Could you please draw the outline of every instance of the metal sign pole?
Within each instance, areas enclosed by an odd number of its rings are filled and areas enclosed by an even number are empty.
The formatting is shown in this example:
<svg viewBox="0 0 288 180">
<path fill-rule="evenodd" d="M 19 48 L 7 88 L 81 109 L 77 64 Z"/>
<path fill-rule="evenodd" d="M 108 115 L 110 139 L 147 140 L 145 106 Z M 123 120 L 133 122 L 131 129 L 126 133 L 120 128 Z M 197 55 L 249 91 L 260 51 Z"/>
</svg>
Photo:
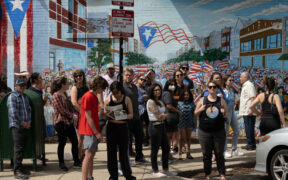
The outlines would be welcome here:
<svg viewBox="0 0 288 180">
<path fill-rule="evenodd" d="M 119 51 L 120 55 L 119 57 L 120 57 L 119 61 L 120 71 L 120 84 L 123 84 L 123 38 L 121 35 L 120 40 L 119 44 L 120 42 L 119 49 L 120 47 Z M 120 9 L 123 10 L 123 6 L 120 6 Z"/>
</svg>

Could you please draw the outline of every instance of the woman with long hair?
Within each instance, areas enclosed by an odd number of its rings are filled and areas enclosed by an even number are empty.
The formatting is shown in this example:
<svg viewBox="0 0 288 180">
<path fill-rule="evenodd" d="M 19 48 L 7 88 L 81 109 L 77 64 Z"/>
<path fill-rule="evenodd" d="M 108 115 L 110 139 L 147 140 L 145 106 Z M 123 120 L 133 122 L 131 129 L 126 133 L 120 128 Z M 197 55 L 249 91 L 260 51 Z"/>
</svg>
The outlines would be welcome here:
<svg viewBox="0 0 288 180">
<path fill-rule="evenodd" d="M 225 122 L 227 118 L 227 105 L 224 99 L 216 95 L 216 93 L 219 88 L 218 84 L 214 81 L 209 81 L 207 85 L 209 93 L 209 95 L 201 98 L 197 104 L 195 112 L 196 116 L 200 115 L 199 118 L 199 128 L 198 132 L 199 140 L 201 147 L 203 155 L 204 169 L 206 180 L 210 179 L 210 175 L 212 166 L 212 151 L 214 151 L 216 158 L 217 168 L 219 172 L 220 176 L 220 180 L 226 180 L 225 174 L 225 170 L 224 149 L 226 136 L 225 131 Z"/>
<path fill-rule="evenodd" d="M 196 124 L 197 120 L 194 117 L 195 104 L 193 101 L 193 95 L 192 95 L 190 90 L 186 89 L 180 94 L 180 96 L 177 108 L 181 111 L 182 115 L 179 120 L 178 128 L 180 133 L 179 150 L 179 158 L 181 161 L 182 157 L 182 149 L 185 144 L 186 146 L 186 158 L 189 159 L 193 159 L 193 158 L 190 153 L 190 146 L 191 142 L 190 141 L 192 130 L 193 128 L 197 127 Z"/>
<path fill-rule="evenodd" d="M 107 164 L 110 177 L 109 179 L 113 180 L 118 178 L 117 147 L 119 150 L 119 158 L 123 175 L 128 180 L 132 180 L 136 179 L 132 174 L 131 168 L 128 155 L 128 144 L 129 140 L 128 131 L 129 133 L 128 124 L 129 120 L 133 119 L 133 108 L 131 100 L 128 96 L 125 95 L 123 87 L 120 82 L 114 81 L 110 86 L 111 95 L 105 99 L 104 106 L 104 112 L 103 116 L 108 120 L 106 131 L 107 155 Z M 113 107 L 115 108 L 120 106 L 121 109 L 117 112 L 116 111 L 112 112 L 109 108 Z M 115 117 L 118 113 L 121 114 L 121 112 L 125 113 L 126 117 L 119 118 Z"/>
<path fill-rule="evenodd" d="M 77 121 L 73 123 L 77 130 L 78 128 L 78 123 L 80 118 L 80 114 L 81 100 L 82 96 L 89 90 L 86 83 L 86 79 L 85 74 L 83 70 L 76 70 L 73 74 L 74 83 L 71 90 L 71 101 L 76 111 L 75 113 L 78 117 L 79 118 L 75 120 Z M 83 160 L 84 153 L 83 146 L 84 136 L 79 134 L 78 135 L 78 147 L 79 159 L 82 160 Z"/>
<path fill-rule="evenodd" d="M 278 94 L 274 94 L 275 86 L 275 79 L 273 78 L 267 78 L 265 82 L 265 87 L 266 91 L 258 95 L 250 105 L 248 113 L 248 115 L 251 115 L 254 111 L 257 115 L 258 111 L 254 108 L 258 105 L 257 104 L 261 103 L 262 109 L 262 113 L 260 125 L 259 127 L 261 136 L 263 136 L 274 130 L 282 128 L 285 128 L 285 120 L 284 113 L 280 98 Z M 275 107 L 273 111 L 273 106 Z"/>
<path fill-rule="evenodd" d="M 166 123 L 166 128 L 169 144 L 171 146 L 173 146 L 173 142 L 172 139 L 174 134 L 177 133 L 178 129 L 179 117 L 181 117 L 181 110 L 180 112 L 177 108 L 177 102 L 173 97 L 174 93 L 176 89 L 176 84 L 174 80 L 175 79 L 169 79 L 165 84 L 162 96 L 162 100 L 164 103 L 168 111 L 169 116 L 168 117 Z M 173 160 L 172 156 L 170 156 L 169 160 Z"/>
<path fill-rule="evenodd" d="M 229 74 L 228 76 L 224 76 L 223 80 L 224 84 L 224 96 L 227 101 L 228 111 L 228 124 L 225 124 L 226 133 L 227 139 L 226 137 L 225 147 L 225 151 L 224 155 L 226 159 L 227 158 L 233 156 L 240 156 L 245 155 L 237 149 L 238 140 L 239 134 L 239 129 L 238 124 L 235 113 L 234 109 L 235 105 L 235 96 L 234 92 L 232 88 L 232 84 L 233 80 L 231 76 Z M 233 131 L 232 144 L 232 153 L 229 152 L 227 146 L 227 140 L 229 132 L 229 128 L 231 124 L 231 126 Z"/>
<path fill-rule="evenodd" d="M 154 84 L 150 87 L 149 92 L 149 99 L 147 102 L 147 110 L 148 116 L 150 121 L 148 130 L 151 138 L 151 162 L 153 171 L 153 175 L 157 177 L 164 177 L 168 175 L 176 175 L 175 173 L 169 172 L 168 162 L 169 152 L 169 145 L 164 121 L 167 119 L 168 115 L 166 111 L 165 105 L 161 100 L 162 93 L 162 89 L 160 85 L 158 84 Z M 158 168 L 157 159 L 158 151 L 160 146 L 161 146 L 162 152 L 162 161 L 163 173 L 159 172 Z"/>
<path fill-rule="evenodd" d="M 67 136 L 70 140 L 72 144 L 72 153 L 74 162 L 74 166 L 78 167 L 82 167 L 78 156 L 78 142 L 77 137 L 73 123 L 73 121 L 79 117 L 74 116 L 74 109 L 72 104 L 68 97 L 67 93 L 66 92 L 69 88 L 69 83 L 66 77 L 59 77 L 61 78 L 55 80 L 52 85 L 52 105 L 54 109 L 54 122 L 55 130 L 57 131 L 58 139 L 58 151 L 57 149 L 59 164 L 59 168 L 63 170 L 64 171 L 68 171 L 68 169 L 65 164 L 64 161 L 64 149 L 66 144 L 67 138 Z"/>
</svg>

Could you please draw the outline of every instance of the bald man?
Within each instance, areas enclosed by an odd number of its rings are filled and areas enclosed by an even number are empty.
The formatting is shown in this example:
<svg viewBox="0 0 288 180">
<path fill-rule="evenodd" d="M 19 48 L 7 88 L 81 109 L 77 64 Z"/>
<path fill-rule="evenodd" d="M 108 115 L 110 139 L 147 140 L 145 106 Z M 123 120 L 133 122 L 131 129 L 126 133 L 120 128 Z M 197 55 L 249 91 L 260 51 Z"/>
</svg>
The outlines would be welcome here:
<svg viewBox="0 0 288 180">
<path fill-rule="evenodd" d="M 247 141 L 247 145 L 241 147 L 242 149 L 251 150 L 255 150 L 256 148 L 255 138 L 254 133 L 256 117 L 257 116 L 253 115 L 248 116 L 248 113 L 249 107 L 252 101 L 255 99 L 256 95 L 256 91 L 254 86 L 249 79 L 250 76 L 248 72 L 243 72 L 240 77 L 240 81 L 242 85 L 240 100 L 239 115 L 244 117 L 245 129 Z"/>
</svg>

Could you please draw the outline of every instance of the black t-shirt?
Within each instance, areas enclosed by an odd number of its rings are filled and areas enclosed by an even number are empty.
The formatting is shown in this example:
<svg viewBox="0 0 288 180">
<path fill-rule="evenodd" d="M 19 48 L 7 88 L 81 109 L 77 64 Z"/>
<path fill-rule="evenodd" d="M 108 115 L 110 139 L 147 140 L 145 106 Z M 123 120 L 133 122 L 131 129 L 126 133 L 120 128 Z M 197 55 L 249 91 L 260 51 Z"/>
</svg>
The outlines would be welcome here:
<svg viewBox="0 0 288 180">
<path fill-rule="evenodd" d="M 132 84 L 130 88 L 125 82 L 123 82 L 123 86 L 125 93 L 125 95 L 129 97 L 131 99 L 133 108 L 133 118 L 134 120 L 138 120 L 140 119 L 139 114 L 138 105 L 139 107 L 138 98 L 138 89 L 136 85 Z"/>
<path fill-rule="evenodd" d="M 169 91 L 164 91 L 162 95 L 162 101 L 163 101 L 165 105 L 170 104 L 176 108 L 177 106 L 177 101 L 175 100 L 174 99 L 172 95 Z M 169 112 L 171 113 L 170 110 Z"/>
</svg>

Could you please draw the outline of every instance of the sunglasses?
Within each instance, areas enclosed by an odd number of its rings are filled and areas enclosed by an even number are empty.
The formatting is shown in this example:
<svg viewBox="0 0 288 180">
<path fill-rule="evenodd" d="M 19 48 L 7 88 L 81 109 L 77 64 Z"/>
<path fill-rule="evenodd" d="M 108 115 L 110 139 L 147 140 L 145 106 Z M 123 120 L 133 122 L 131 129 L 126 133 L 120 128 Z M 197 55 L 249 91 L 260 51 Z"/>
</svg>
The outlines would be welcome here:
<svg viewBox="0 0 288 180">
<path fill-rule="evenodd" d="M 146 82 L 146 79 L 140 78 L 141 81 Z"/>
<path fill-rule="evenodd" d="M 182 67 L 181 69 L 185 70 L 189 70 L 189 68 L 187 67 Z"/>
<path fill-rule="evenodd" d="M 208 86 L 209 89 L 213 89 L 211 88 L 216 89 L 217 89 L 217 86 Z"/>
<path fill-rule="evenodd" d="M 81 75 L 76 75 L 75 78 L 79 78 L 83 76 Z"/>
<path fill-rule="evenodd" d="M 176 77 L 182 77 L 183 75 L 184 74 L 180 74 L 176 75 Z"/>
</svg>

